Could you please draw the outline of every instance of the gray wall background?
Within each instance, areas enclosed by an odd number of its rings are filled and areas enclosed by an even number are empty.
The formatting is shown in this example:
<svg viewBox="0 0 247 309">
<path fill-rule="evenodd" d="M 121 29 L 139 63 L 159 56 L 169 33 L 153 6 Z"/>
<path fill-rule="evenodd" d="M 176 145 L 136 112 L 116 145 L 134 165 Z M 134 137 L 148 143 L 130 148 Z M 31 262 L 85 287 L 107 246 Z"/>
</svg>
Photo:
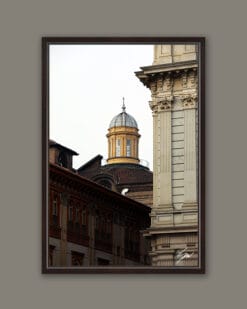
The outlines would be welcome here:
<svg viewBox="0 0 247 309">
<path fill-rule="evenodd" d="M 0 133 L 1 149 L 0 172 L 0 187 L 1 213 L 0 236 L 1 252 L 0 256 L 1 308 L 66 308 L 74 306 L 82 308 L 202 308 L 243 308 L 245 303 L 246 245 L 246 149 L 246 56 L 246 8 L 243 1 L 202 1 L 198 0 L 178 1 L 107 0 L 103 1 L 25 0 L 20 1 L 2 0 L 0 6 Z M 201 35 L 207 37 L 207 99 L 206 118 L 207 146 L 206 150 L 207 184 L 207 275 L 41 275 L 40 265 L 41 261 L 41 36 L 78 35 L 82 36 L 111 35 L 152 36 Z"/>
</svg>

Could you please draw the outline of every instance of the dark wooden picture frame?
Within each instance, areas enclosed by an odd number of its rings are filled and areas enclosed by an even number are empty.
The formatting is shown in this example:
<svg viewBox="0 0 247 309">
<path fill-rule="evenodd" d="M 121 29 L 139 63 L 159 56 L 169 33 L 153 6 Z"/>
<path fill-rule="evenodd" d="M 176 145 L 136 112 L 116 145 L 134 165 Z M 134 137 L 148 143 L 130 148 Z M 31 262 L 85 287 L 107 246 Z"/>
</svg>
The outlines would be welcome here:
<svg viewBox="0 0 247 309">
<path fill-rule="evenodd" d="M 137 274 L 158 273 L 201 274 L 205 273 L 205 37 L 42 37 L 42 44 L 42 273 L 94 274 L 105 273 L 125 274 L 130 273 Z M 92 45 L 96 47 L 102 45 L 144 45 L 167 46 L 167 50 L 156 49 L 156 59 L 150 66 L 142 67 L 147 64 L 140 63 L 140 71 L 134 73 L 143 85 L 149 88 L 152 99 L 150 104 L 154 117 L 165 113 L 170 127 L 172 127 L 173 106 L 179 105 L 181 109 L 186 110 L 189 118 L 183 119 L 183 130 L 187 130 L 185 141 L 183 132 L 183 145 L 182 153 L 183 167 L 187 166 L 189 171 L 186 175 L 188 182 L 195 180 L 196 199 L 184 201 L 182 208 L 173 208 L 173 201 L 169 206 L 166 201 L 167 194 L 162 195 L 166 190 L 162 185 L 161 177 L 154 180 L 161 193 L 158 198 L 154 195 L 156 205 L 153 209 L 130 197 L 126 197 L 106 187 L 104 183 L 86 176 L 85 169 L 81 174 L 72 167 L 71 159 L 75 152 L 67 147 L 50 140 L 49 131 L 50 86 L 49 77 L 49 49 L 51 45 Z M 69 224 L 69 196 L 66 185 L 80 192 L 88 191 L 81 194 L 82 202 L 78 199 L 79 207 L 85 202 L 86 224 L 93 219 L 94 229 L 97 224 L 97 203 L 93 201 L 89 203 L 90 198 L 97 198 L 104 201 L 109 222 L 109 233 L 104 234 L 107 240 L 109 236 L 112 240 L 104 243 L 106 250 L 113 259 L 122 256 L 122 260 L 128 259 L 137 261 L 133 265 L 118 263 L 107 264 L 105 260 L 98 256 L 98 264 L 79 266 L 83 258 L 83 253 L 75 251 L 70 247 L 70 257 L 72 265 L 67 265 L 66 261 L 60 264 L 53 265 L 51 261 L 56 246 L 48 241 L 52 234 L 61 245 L 60 250 L 68 250 L 62 246 L 67 246 Z M 124 238 L 125 247 L 113 246 L 113 229 L 121 225 L 125 230 L 125 219 L 121 217 L 121 207 L 125 207 L 129 215 L 139 219 L 143 215 L 143 222 L 134 221 L 133 226 L 140 223 L 137 233 L 134 229 L 127 230 L 131 239 Z M 55 211 L 60 223 L 53 224 L 51 229 L 52 208 L 51 203 L 51 195 L 50 186 L 59 183 L 62 178 L 64 182 L 60 187 L 58 199 L 54 203 Z M 78 229 L 78 240 L 83 234 L 83 246 L 94 247 L 98 229 L 93 232 L 93 239 L 90 239 L 89 232 L 84 235 L 84 226 L 80 225 Z M 140 255 L 140 235 L 144 235 L 149 240 L 147 252 L 150 252 L 147 264 Z M 168 165 L 172 167 L 172 154 L 173 148 L 168 143 L 172 144 L 173 139 L 165 137 L 161 150 L 155 152 L 164 151 L 167 157 L 171 158 Z M 161 133 L 166 124 L 157 117 L 157 127 Z M 179 98 L 173 92 L 175 83 L 182 94 Z M 176 46 L 184 46 L 184 52 L 175 53 Z M 192 145 L 197 155 L 193 157 L 188 149 Z M 191 258 L 195 260 L 191 265 L 181 262 Z M 171 177 L 169 184 L 170 190 L 175 190 L 172 185 L 175 178 Z M 87 207 L 95 214 L 89 219 Z M 122 114 L 128 117 L 124 104 Z M 68 155 L 64 160 L 61 150 Z M 155 177 L 163 171 L 159 168 Z M 66 227 L 60 226 L 63 219 Z M 164 259 L 169 264 L 162 265 Z M 64 217 L 59 219 L 57 212 Z M 95 251 L 90 251 L 93 255 L 95 260 Z M 193 131 L 191 121 L 195 123 Z M 156 159 L 156 164 L 163 164 Z M 99 158 L 93 158 L 96 163 Z M 72 217 L 75 211 L 72 207 Z M 125 250 L 130 244 L 130 250 Z M 169 175 L 173 172 L 168 169 Z M 131 238 L 134 233 L 136 238 Z M 65 159 L 66 165 L 62 164 Z M 182 238 L 184 242 L 181 247 Z"/>
</svg>

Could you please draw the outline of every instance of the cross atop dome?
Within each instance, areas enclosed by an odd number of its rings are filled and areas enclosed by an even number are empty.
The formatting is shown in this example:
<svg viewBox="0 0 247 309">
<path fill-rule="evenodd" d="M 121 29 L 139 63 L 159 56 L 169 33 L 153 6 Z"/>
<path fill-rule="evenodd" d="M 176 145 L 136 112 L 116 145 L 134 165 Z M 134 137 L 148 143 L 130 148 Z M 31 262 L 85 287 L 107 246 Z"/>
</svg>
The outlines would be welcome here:
<svg viewBox="0 0 247 309">
<path fill-rule="evenodd" d="M 117 115 L 111 120 L 110 124 L 109 129 L 113 127 L 130 127 L 137 128 L 138 130 L 138 126 L 136 121 L 134 117 L 127 113 L 126 112 L 125 99 L 123 96 L 122 112 Z"/>
<path fill-rule="evenodd" d="M 125 98 L 123 96 L 123 101 L 122 110 L 124 113 L 126 109 L 125 102 Z"/>
</svg>

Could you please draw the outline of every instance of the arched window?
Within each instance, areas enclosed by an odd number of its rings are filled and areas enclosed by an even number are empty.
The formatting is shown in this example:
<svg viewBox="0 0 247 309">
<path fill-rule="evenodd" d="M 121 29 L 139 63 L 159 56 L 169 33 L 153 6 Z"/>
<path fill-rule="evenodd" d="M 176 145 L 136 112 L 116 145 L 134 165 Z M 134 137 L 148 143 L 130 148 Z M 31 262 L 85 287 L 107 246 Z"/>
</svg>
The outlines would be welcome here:
<svg viewBox="0 0 247 309">
<path fill-rule="evenodd" d="M 98 183 L 103 186 L 110 189 L 112 188 L 112 186 L 110 182 L 111 181 L 105 180 L 100 180 Z"/>
</svg>

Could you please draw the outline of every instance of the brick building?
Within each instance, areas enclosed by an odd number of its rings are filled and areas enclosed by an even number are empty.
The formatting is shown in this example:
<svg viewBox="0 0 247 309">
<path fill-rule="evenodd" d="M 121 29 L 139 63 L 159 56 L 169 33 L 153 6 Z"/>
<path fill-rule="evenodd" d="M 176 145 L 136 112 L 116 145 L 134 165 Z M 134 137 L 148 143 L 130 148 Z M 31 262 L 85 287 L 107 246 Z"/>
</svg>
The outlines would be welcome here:
<svg viewBox="0 0 247 309">
<path fill-rule="evenodd" d="M 148 254 L 148 242 L 144 240 L 142 233 L 150 224 L 149 214 L 150 207 L 116 192 L 115 192 L 103 184 L 98 184 L 80 175 L 72 166 L 72 157 L 78 153 L 53 141 L 50 141 L 49 148 L 49 209 L 48 213 L 49 239 L 49 267 L 72 267 L 110 265 L 132 266 L 139 265 L 146 265 L 149 263 Z"/>
</svg>

